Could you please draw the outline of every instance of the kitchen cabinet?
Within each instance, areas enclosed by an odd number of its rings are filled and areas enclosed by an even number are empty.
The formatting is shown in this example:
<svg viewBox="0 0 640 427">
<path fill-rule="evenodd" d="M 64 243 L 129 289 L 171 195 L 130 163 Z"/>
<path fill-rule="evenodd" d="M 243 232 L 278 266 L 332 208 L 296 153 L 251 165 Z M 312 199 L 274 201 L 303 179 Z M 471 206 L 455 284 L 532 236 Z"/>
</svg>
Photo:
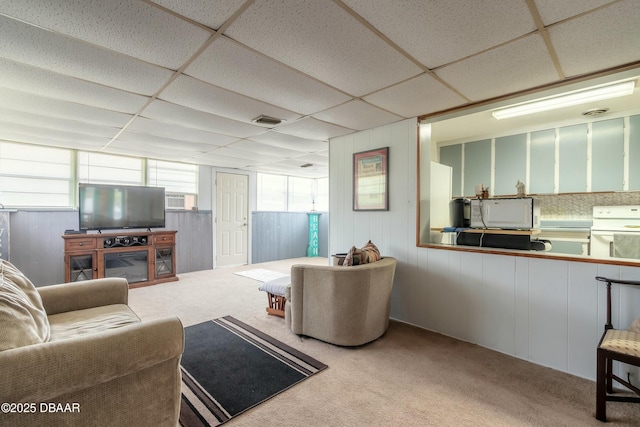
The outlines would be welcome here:
<svg viewBox="0 0 640 427">
<path fill-rule="evenodd" d="M 640 190 L 640 168 L 636 167 L 640 164 L 640 115 L 630 116 L 629 120 L 629 190 Z"/>
<path fill-rule="evenodd" d="M 527 194 L 575 193 L 619 191 L 640 191 L 640 169 L 634 166 L 640 164 L 640 115 L 635 115 L 513 135 L 440 147 L 440 162 L 453 168 L 453 197 L 475 196 L 475 185 L 483 184 L 489 188 L 492 195 L 511 195 L 516 193 L 515 184 L 519 179 L 527 184 Z M 525 176 L 528 161 L 529 177 Z M 628 184 L 624 181 L 628 175 Z M 492 155 L 492 144 L 495 149 Z"/>
<path fill-rule="evenodd" d="M 559 193 L 574 192 L 587 192 L 587 123 L 577 125 L 559 128 Z"/>
<path fill-rule="evenodd" d="M 488 139 L 479 141 L 464 143 L 464 181 L 463 194 L 469 196 L 475 195 L 475 185 L 483 185 L 486 187 L 491 187 L 491 140 Z M 490 189 L 490 193 L 494 190 Z"/>
<path fill-rule="evenodd" d="M 452 196 L 457 197 L 463 196 L 461 179 L 462 175 L 462 144 L 455 145 L 451 145 L 440 147 L 440 163 L 452 167 L 452 178 L 451 182 L 452 188 Z"/>
<path fill-rule="evenodd" d="M 495 183 L 491 193 L 495 195 L 515 195 L 517 191 L 515 187 L 518 180 L 526 183 L 526 152 L 527 134 L 520 134 L 495 138 Z"/>
<path fill-rule="evenodd" d="M 556 133 L 554 129 L 540 131 L 532 132 L 530 136 L 530 173 L 528 191 L 533 194 L 555 193 L 555 149 Z"/>
<path fill-rule="evenodd" d="M 624 161 L 624 121 L 621 117 L 616 119 L 606 120 L 592 123 L 592 145 L 591 166 L 592 170 L 591 191 L 619 191 L 623 190 L 624 180 L 624 168 L 620 167 Z"/>
</svg>

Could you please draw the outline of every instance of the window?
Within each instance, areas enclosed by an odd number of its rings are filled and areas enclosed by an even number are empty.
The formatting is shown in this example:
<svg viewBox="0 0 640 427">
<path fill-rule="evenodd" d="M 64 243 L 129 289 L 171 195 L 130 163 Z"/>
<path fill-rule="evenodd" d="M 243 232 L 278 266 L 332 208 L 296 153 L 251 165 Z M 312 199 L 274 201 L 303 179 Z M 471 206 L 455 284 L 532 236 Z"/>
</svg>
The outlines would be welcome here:
<svg viewBox="0 0 640 427">
<path fill-rule="evenodd" d="M 315 208 L 318 211 L 328 211 L 328 178 L 316 179 L 257 173 L 257 210 L 262 211 L 285 211 L 308 212 Z"/>
<path fill-rule="evenodd" d="M 147 185 L 159 187 L 164 187 L 167 192 L 186 194 L 196 194 L 198 181 L 197 170 L 197 165 L 163 161 L 155 160 L 147 160 Z"/>
<path fill-rule="evenodd" d="M 329 208 L 329 178 L 320 178 L 315 180 L 316 187 L 315 190 L 315 209 L 318 211 L 328 212 Z"/>
<path fill-rule="evenodd" d="M 287 211 L 287 176 L 275 175 L 257 173 L 257 210 L 262 211 Z"/>
<path fill-rule="evenodd" d="M 121 156 L 90 152 L 78 152 L 78 182 L 85 183 L 114 184 L 137 185 L 143 185 L 143 161 L 139 158 Z"/>
<path fill-rule="evenodd" d="M 69 207 L 73 205 L 72 198 L 74 193 L 72 189 L 73 179 L 71 171 L 72 155 L 71 150 L 7 142 L 0 142 L 0 203 L 6 207 Z"/>
<path fill-rule="evenodd" d="M 288 177 L 288 211 L 305 212 L 311 211 L 314 206 L 314 180 L 309 178 Z"/>
<path fill-rule="evenodd" d="M 147 186 L 165 187 L 166 197 L 166 207 L 169 209 L 184 209 L 189 210 L 198 205 L 196 200 L 198 181 L 198 169 L 197 165 L 155 160 L 147 160 Z"/>
</svg>

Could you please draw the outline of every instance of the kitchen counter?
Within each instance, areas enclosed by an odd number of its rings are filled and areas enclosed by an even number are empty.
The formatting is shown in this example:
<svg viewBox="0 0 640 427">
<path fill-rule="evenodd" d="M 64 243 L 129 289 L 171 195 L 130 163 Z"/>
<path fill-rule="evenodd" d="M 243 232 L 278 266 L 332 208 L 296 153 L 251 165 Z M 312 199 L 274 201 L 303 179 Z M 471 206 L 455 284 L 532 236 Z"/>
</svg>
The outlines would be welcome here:
<svg viewBox="0 0 640 427">
<path fill-rule="evenodd" d="M 548 251 L 521 250 L 517 249 L 503 249 L 483 247 L 459 245 L 442 243 L 425 244 L 418 245 L 419 247 L 466 252 L 472 252 L 512 256 L 567 261 L 624 266 L 640 267 L 640 261 L 631 259 L 613 258 L 595 258 L 588 255 L 561 253 L 556 253 Z"/>
<path fill-rule="evenodd" d="M 552 246 L 551 252 L 556 253 L 582 255 L 589 255 L 590 230 L 593 221 L 587 220 L 545 220 L 541 222 L 541 234 L 537 237 L 551 242 Z"/>
</svg>

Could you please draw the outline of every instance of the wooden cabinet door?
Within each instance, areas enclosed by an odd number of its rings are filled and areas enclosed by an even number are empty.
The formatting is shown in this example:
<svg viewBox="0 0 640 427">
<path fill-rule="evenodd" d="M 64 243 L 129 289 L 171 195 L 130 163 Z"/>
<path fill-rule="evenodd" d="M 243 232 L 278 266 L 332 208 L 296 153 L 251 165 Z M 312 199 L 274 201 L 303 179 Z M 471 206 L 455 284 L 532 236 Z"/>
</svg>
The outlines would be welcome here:
<svg viewBox="0 0 640 427">
<path fill-rule="evenodd" d="M 74 282 L 88 280 L 97 278 L 97 270 L 96 266 L 95 251 L 89 252 L 66 253 L 65 257 L 65 282 Z"/>
<path fill-rule="evenodd" d="M 611 119 L 592 123 L 592 147 L 591 164 L 592 170 L 591 191 L 595 192 L 602 191 L 623 191 L 624 181 L 624 118 Z"/>
</svg>

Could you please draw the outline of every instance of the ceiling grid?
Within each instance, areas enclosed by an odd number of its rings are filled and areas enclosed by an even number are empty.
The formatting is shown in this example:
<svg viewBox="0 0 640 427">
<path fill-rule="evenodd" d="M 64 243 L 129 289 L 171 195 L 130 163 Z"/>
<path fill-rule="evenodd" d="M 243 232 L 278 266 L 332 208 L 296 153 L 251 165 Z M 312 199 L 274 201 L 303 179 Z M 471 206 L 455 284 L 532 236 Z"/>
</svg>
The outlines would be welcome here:
<svg viewBox="0 0 640 427">
<path fill-rule="evenodd" d="M 193 1 L 163 0 L 73 0 L 58 2 L 0 0 L 0 139 L 110 153 L 299 176 L 318 177 L 328 176 L 328 139 L 414 117 L 438 114 L 587 76 L 631 66 L 640 67 L 640 12 L 634 0 L 485 0 L 477 3 L 464 0 L 248 0 Z M 284 119 L 279 125 L 265 125 L 252 122 L 260 114 Z"/>
</svg>

